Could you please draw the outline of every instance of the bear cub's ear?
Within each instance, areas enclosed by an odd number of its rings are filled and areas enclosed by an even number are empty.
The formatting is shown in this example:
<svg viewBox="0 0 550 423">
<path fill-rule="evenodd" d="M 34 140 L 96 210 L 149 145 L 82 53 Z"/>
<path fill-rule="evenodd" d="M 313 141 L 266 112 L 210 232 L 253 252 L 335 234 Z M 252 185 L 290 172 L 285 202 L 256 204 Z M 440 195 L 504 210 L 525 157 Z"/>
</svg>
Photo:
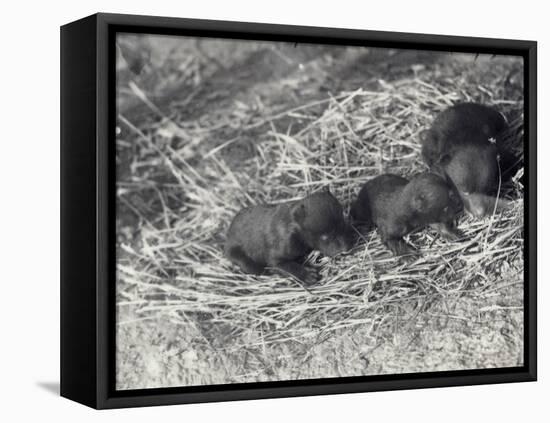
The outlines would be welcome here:
<svg viewBox="0 0 550 423">
<path fill-rule="evenodd" d="M 437 163 L 441 160 L 441 150 L 440 146 L 439 137 L 437 133 L 430 129 L 422 130 L 418 135 L 422 149 L 422 155 L 427 165 L 430 167 Z"/>
</svg>

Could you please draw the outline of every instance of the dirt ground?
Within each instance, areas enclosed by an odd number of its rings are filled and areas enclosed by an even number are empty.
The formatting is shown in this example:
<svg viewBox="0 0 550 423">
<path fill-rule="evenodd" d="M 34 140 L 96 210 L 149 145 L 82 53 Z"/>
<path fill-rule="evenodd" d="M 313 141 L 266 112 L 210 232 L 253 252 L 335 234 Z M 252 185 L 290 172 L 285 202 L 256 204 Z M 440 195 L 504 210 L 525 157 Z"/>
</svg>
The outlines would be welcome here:
<svg viewBox="0 0 550 423">
<path fill-rule="evenodd" d="M 385 255 L 375 233 L 348 256 L 331 261 L 312 256 L 329 280 L 313 301 L 282 278 L 250 281 L 220 257 L 224 234 L 233 213 L 249 203 L 281 201 L 305 195 L 315 182 L 329 178 L 324 168 L 344 166 L 346 176 L 333 181 L 339 198 L 351 198 L 361 182 L 383 170 L 410 174 L 422 169 L 415 135 L 444 104 L 467 99 L 496 105 L 512 123 L 522 119 L 523 69 L 521 59 L 418 51 L 135 36 L 125 35 L 118 39 L 117 78 L 118 127 L 117 132 L 117 323 L 117 389 L 128 389 L 470 369 L 519 366 L 523 364 L 523 196 L 520 183 L 506 191 L 515 201 L 514 209 L 496 222 L 463 220 L 472 236 L 496 246 L 480 268 L 478 247 L 442 245 L 431 234 L 413 235 L 411 240 L 427 247 L 427 260 L 408 265 Z M 312 164 L 311 175 L 293 167 L 301 152 L 294 139 L 313 150 L 327 148 L 331 154 L 305 157 L 303 163 Z M 410 106 L 415 112 L 392 113 L 396 104 L 415 103 L 408 86 L 420 91 L 426 107 Z M 372 145 L 372 158 L 364 158 L 353 148 L 357 145 Z M 522 153 L 521 121 L 513 146 Z M 358 266 L 354 260 L 368 254 L 369 265 Z M 380 271 L 406 276 L 394 279 L 380 277 Z M 347 147 L 339 147 L 336 134 L 345 134 Z M 449 251 L 450 263 L 431 250 Z M 496 230 L 484 236 L 483 228 L 495 224 Z M 441 279 L 456 270 L 453 280 Z M 279 186 L 270 189 L 274 177 Z M 370 137 L 370 125 L 377 126 Z"/>
</svg>

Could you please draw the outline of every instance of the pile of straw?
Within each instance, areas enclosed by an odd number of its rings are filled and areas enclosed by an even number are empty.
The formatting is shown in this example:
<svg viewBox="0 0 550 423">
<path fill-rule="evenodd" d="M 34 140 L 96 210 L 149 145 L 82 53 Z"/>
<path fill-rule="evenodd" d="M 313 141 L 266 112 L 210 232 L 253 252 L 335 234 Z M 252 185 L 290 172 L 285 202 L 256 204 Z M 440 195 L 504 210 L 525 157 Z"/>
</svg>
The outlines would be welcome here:
<svg viewBox="0 0 550 423">
<path fill-rule="evenodd" d="M 265 345 L 290 341 L 304 342 L 326 338 L 336 331 L 359 327 L 381 328 L 392 323 L 387 317 L 391 310 L 400 309 L 409 323 L 450 297 L 492 295 L 496 290 L 523 283 L 523 190 L 520 173 L 500 193 L 512 201 L 507 210 L 480 220 L 465 215 L 458 224 L 466 239 L 455 242 L 444 240 L 428 229 L 410 235 L 408 239 L 422 254 L 414 259 L 395 258 L 381 243 L 376 231 L 366 234 L 354 250 L 330 259 L 313 252 L 307 261 L 320 270 L 321 282 L 307 290 L 293 280 L 279 275 L 247 276 L 223 256 L 224 235 L 235 213 L 245 206 L 298 199 L 327 185 L 347 210 L 364 182 L 382 173 L 390 172 L 408 176 L 426 169 L 419 156 L 418 132 L 427 127 L 438 113 L 458 101 L 476 101 L 495 106 L 507 117 L 510 127 L 507 143 L 521 155 L 523 138 L 523 87 L 507 88 L 501 73 L 507 63 L 487 58 L 486 75 L 457 61 L 448 67 L 389 81 L 378 80 L 366 87 L 326 95 L 300 105 L 264 111 L 236 104 L 232 114 L 192 122 L 178 121 L 178 115 L 164 115 L 151 104 L 151 114 L 159 118 L 142 125 L 121 114 L 118 123 L 125 132 L 127 144 L 136 146 L 129 177 L 118 182 L 119 209 L 134 215 L 134 228 L 118 227 L 117 298 L 119 309 L 130 306 L 134 312 L 119 316 L 120 326 L 165 315 L 184 325 L 200 329 L 210 342 L 230 348 L 249 342 Z M 247 158 L 233 161 L 230 153 L 237 144 L 250 150 Z M 177 136 L 178 142 L 164 140 L 166 132 Z M 148 97 L 135 86 L 135 92 L 146 103 Z M 223 130 L 237 125 L 241 125 L 238 133 Z M 231 133 L 231 138 L 223 139 L 224 133 Z M 250 144 L 247 131 L 254 135 Z"/>
</svg>

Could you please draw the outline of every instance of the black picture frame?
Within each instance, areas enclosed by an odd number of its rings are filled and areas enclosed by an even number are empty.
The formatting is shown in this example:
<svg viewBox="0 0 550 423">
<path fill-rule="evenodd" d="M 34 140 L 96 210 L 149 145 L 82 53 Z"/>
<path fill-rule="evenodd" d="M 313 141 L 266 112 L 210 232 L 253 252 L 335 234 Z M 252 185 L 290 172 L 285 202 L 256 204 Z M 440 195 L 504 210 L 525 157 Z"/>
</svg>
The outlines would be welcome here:
<svg viewBox="0 0 550 423">
<path fill-rule="evenodd" d="M 61 395 L 96 409 L 345 393 L 512 382 L 535 381 L 537 373 L 536 267 L 537 227 L 536 168 L 537 46 L 535 41 L 525 41 L 278 25 L 109 14 L 99 13 L 61 27 Z M 525 358 L 523 367 L 355 377 L 326 379 L 118 391 L 114 390 L 114 281 L 114 199 L 114 142 L 110 142 L 115 133 L 115 84 L 114 67 L 115 57 L 114 36 L 118 32 L 203 36 L 227 38 L 284 41 L 462 52 L 518 55 L 524 57 L 525 117 L 525 237 Z"/>
</svg>

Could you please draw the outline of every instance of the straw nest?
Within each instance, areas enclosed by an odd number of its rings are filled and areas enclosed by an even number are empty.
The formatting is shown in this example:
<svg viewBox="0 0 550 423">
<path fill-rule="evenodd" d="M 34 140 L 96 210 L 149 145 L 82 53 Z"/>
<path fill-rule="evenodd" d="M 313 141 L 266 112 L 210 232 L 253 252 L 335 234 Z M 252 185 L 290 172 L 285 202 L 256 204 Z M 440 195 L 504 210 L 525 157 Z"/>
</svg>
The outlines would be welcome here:
<svg viewBox="0 0 550 423">
<path fill-rule="evenodd" d="M 321 281 L 308 290 L 283 275 L 253 276 L 243 274 L 223 256 L 224 235 L 234 215 L 245 206 L 298 199 L 327 185 L 347 210 L 364 182 L 382 173 L 390 172 L 408 176 L 426 170 L 419 156 L 418 132 L 427 127 L 438 113 L 458 101 L 475 101 L 493 105 L 507 117 L 510 127 L 506 143 L 521 156 L 523 139 L 523 97 L 521 84 L 510 88 L 502 75 L 510 67 L 505 60 L 485 58 L 484 73 L 470 64 L 450 58 L 448 66 L 437 66 L 390 80 L 377 79 L 356 89 L 324 94 L 289 108 L 235 103 L 230 111 L 185 122 L 177 113 L 161 112 L 136 85 L 130 85 L 136 96 L 149 106 L 152 119 L 137 122 L 121 113 L 118 123 L 126 135 L 119 140 L 120 161 L 126 148 L 133 149 L 128 175 L 118 181 L 118 211 L 132 216 L 132 225 L 123 225 L 119 219 L 117 251 L 117 300 L 120 327 L 164 316 L 206 339 L 209 346 L 219 352 L 291 342 L 315 344 L 345 330 L 368 327 L 371 335 L 408 330 L 433 310 L 447 309 L 450 299 L 465 297 L 480 299 L 523 283 L 523 190 L 520 171 L 509 185 L 502 186 L 500 194 L 513 201 L 508 209 L 480 221 L 464 215 L 458 226 L 467 236 L 460 242 L 449 242 L 428 229 L 410 235 L 408 240 L 422 252 L 414 259 L 395 258 L 381 243 L 376 231 L 367 234 L 353 250 L 331 259 L 314 252 L 306 260 L 320 271 Z M 400 315 L 398 328 L 393 316 Z M 492 303 L 487 309 L 500 308 Z"/>
</svg>

